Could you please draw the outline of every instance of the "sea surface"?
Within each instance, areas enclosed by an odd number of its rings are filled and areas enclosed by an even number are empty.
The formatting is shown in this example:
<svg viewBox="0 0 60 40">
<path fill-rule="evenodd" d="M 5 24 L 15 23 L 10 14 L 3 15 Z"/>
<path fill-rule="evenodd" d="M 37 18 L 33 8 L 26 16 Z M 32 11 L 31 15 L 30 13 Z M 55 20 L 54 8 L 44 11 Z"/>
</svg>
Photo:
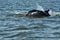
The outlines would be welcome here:
<svg viewBox="0 0 60 40">
<path fill-rule="evenodd" d="M 0 0 L 0 40 L 60 40 L 60 16 L 52 16 L 55 15 L 57 13 L 58 14 L 59 13 L 60 15 L 60 0 Z M 27 17 L 25 16 L 29 10 L 33 10 L 31 9 L 45 9 L 43 10 L 49 9 L 53 11 L 49 13 L 55 13 L 53 15 L 49 17 L 37 18 L 33 18 Z"/>
</svg>

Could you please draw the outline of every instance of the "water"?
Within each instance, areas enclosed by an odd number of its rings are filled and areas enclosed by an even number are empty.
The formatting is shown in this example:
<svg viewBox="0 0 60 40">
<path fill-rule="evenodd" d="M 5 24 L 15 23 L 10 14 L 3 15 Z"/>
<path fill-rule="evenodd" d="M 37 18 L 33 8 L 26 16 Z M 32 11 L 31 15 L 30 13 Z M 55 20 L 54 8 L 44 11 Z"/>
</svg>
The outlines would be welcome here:
<svg viewBox="0 0 60 40">
<path fill-rule="evenodd" d="M 60 40 L 60 16 L 53 16 L 55 15 L 60 13 L 59 10 L 60 12 L 60 0 L 0 0 L 0 40 Z M 49 12 L 53 15 L 49 17 L 39 18 L 30 18 L 25 16 L 27 12 L 28 11 L 32 9 L 40 9 L 44 10 L 45 9 L 49 9 L 53 10 Z M 36 3 L 37 4 L 39 4 L 38 7 L 38 8 L 37 7 Z M 52 14 L 53 12 L 55 14 Z M 39 6 L 40 5 L 42 6 Z"/>
</svg>

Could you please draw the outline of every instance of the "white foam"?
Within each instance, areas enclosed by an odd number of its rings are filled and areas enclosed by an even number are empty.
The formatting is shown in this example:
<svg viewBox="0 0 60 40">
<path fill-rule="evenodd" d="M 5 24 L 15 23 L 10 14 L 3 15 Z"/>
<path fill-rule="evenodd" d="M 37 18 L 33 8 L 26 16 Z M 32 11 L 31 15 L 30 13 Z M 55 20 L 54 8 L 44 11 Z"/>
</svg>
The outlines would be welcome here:
<svg viewBox="0 0 60 40">
<path fill-rule="evenodd" d="M 53 16 L 55 15 L 53 11 L 51 10 L 50 9 L 49 13 L 52 17 Z"/>
<path fill-rule="evenodd" d="M 51 10 L 50 9 L 49 14 L 52 16 L 57 16 L 55 15 L 59 16 L 60 14 L 60 12 L 55 12 Z"/>
<path fill-rule="evenodd" d="M 58 15 L 56 16 L 60 16 L 60 12 L 55 12 L 55 16 Z"/>
</svg>

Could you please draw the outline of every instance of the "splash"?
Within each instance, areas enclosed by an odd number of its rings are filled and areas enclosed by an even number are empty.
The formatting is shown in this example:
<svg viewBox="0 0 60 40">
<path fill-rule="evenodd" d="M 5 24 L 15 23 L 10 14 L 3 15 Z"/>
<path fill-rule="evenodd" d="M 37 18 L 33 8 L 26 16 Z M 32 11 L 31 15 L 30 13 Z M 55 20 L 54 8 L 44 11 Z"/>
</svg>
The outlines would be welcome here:
<svg viewBox="0 0 60 40">
<path fill-rule="evenodd" d="M 37 10 L 41 10 L 44 11 L 44 8 L 38 4 L 36 2 Z"/>
<path fill-rule="evenodd" d="M 49 12 L 49 13 L 51 16 L 55 16 L 55 11 L 54 13 L 51 9 Z"/>
<path fill-rule="evenodd" d="M 37 8 L 37 10 L 40 10 L 45 11 L 43 7 L 38 4 L 36 4 Z M 53 15 L 53 11 L 51 10 L 50 9 L 49 13 L 52 17 Z"/>
<path fill-rule="evenodd" d="M 60 16 L 60 12 L 57 12 L 50 10 L 49 13 L 51 16 Z M 45 11 L 44 8 L 37 3 L 36 2 L 37 10 L 40 10 Z"/>
<path fill-rule="evenodd" d="M 51 16 L 60 16 L 60 12 L 57 12 L 50 10 L 49 13 Z"/>
<path fill-rule="evenodd" d="M 60 16 L 60 12 L 55 12 L 55 16 Z"/>
</svg>

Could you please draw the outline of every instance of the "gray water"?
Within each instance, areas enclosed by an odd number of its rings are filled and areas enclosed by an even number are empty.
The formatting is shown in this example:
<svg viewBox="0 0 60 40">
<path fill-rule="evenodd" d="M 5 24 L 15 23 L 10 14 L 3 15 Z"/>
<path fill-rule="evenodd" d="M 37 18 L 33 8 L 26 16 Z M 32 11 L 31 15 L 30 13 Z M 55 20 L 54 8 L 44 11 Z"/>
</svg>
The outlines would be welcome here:
<svg viewBox="0 0 60 40">
<path fill-rule="evenodd" d="M 58 16 L 47 17 L 41 18 L 33 18 L 27 17 L 25 16 L 26 12 L 32 9 L 36 9 L 36 3 L 37 3 L 43 7 L 45 8 L 43 9 L 50 9 L 56 12 L 59 12 L 60 10 L 60 0 L 0 0 L 0 40 L 60 40 L 60 17 Z"/>
</svg>

